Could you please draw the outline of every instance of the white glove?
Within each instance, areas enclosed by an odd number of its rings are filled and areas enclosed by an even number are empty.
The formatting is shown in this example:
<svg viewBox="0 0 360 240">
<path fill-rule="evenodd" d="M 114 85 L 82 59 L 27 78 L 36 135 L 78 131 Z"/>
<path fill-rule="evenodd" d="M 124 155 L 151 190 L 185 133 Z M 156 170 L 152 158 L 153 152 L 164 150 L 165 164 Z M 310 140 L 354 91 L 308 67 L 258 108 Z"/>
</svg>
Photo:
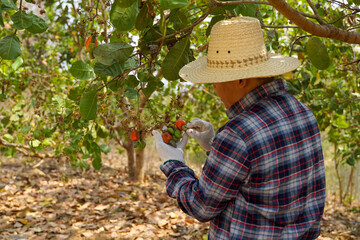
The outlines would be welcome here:
<svg viewBox="0 0 360 240">
<path fill-rule="evenodd" d="M 209 151 L 210 151 L 212 142 L 215 136 L 215 134 L 213 126 L 211 123 L 205 121 L 198 118 L 194 118 L 186 125 L 188 129 L 186 132 L 189 136 L 197 140 L 199 144 L 204 150 Z"/>
<path fill-rule="evenodd" d="M 152 133 L 155 139 L 156 145 L 157 150 L 160 157 L 164 162 L 168 160 L 177 160 L 182 162 L 185 163 L 184 156 L 184 149 L 187 143 L 188 138 L 188 134 L 184 134 L 181 141 L 177 142 L 177 147 L 175 148 L 172 146 L 164 142 L 161 135 L 158 131 L 154 130 L 153 129 Z"/>
</svg>

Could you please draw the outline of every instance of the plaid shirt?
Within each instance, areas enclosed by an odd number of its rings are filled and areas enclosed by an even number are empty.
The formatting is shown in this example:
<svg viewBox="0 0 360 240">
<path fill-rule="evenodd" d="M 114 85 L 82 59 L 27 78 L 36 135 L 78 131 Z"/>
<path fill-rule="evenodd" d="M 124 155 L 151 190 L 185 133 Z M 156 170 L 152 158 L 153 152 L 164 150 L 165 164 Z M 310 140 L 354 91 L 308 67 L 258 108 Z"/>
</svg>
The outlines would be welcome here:
<svg viewBox="0 0 360 240">
<path fill-rule="evenodd" d="M 161 165 L 161 169 L 168 178 L 167 183 L 167 192 L 171 198 L 176 198 L 180 208 L 187 214 L 203 222 L 210 221 L 209 240 L 234 239 L 314 239 L 320 235 L 320 221 L 322 217 L 325 201 L 325 174 L 320 135 L 316 120 L 310 109 L 305 106 L 286 91 L 286 84 L 281 78 L 270 83 L 263 85 L 252 91 L 230 108 L 227 113 L 230 120 L 222 127 L 218 131 L 213 141 L 210 153 L 204 165 L 200 179 L 196 178 L 194 172 L 184 164 L 178 161 L 168 161 Z"/>
</svg>

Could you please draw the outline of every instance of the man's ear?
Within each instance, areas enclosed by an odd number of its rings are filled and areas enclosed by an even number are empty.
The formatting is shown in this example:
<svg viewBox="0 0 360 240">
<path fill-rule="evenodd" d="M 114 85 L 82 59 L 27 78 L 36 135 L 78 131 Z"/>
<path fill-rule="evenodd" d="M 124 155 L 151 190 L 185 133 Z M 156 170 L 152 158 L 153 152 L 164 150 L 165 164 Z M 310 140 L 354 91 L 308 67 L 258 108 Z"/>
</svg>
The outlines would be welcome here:
<svg viewBox="0 0 360 240">
<path fill-rule="evenodd" d="M 239 79 L 239 84 L 240 88 L 245 88 L 247 86 L 248 80 L 249 79 L 241 79 L 240 81 Z"/>
</svg>

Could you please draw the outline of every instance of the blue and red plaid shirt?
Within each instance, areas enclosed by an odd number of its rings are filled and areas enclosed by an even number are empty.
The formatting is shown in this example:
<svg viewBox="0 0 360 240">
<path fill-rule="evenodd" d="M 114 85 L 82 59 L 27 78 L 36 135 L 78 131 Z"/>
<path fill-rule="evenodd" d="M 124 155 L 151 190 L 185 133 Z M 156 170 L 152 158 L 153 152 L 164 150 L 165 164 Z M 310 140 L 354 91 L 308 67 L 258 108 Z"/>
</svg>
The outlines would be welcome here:
<svg viewBox="0 0 360 240">
<path fill-rule="evenodd" d="M 229 109 L 227 113 L 230 120 L 218 130 L 212 144 L 211 150 L 203 168 L 201 176 L 198 180 L 193 171 L 184 164 L 178 161 L 168 161 L 161 165 L 161 169 L 168 178 L 167 183 L 167 191 L 170 197 L 176 198 L 180 208 L 187 214 L 203 222 L 210 221 L 209 240 L 236 239 L 314 239 L 320 235 L 320 225 L 325 203 L 325 174 L 320 134 L 316 120 L 310 109 L 305 106 L 290 94 L 286 92 L 286 84 L 281 78 L 259 87 L 249 93 Z"/>
</svg>

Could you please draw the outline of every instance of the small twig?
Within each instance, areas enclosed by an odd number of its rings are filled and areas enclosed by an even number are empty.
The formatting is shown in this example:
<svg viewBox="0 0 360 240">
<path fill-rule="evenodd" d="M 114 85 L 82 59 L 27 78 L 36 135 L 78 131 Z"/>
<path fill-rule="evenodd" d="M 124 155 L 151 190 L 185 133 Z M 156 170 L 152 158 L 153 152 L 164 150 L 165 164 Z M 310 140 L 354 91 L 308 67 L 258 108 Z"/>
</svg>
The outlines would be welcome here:
<svg viewBox="0 0 360 240">
<path fill-rule="evenodd" d="M 207 48 L 208 48 L 209 43 L 207 42 L 205 43 L 204 44 L 204 45 L 198 47 L 196 51 L 195 49 L 195 52 L 201 52 L 205 50 Z"/>
<path fill-rule="evenodd" d="M 347 63 L 342 64 L 345 66 L 359 63 L 360 61 L 360 59 L 357 59 L 357 60 Z"/>
<path fill-rule="evenodd" d="M 291 49 L 289 55 L 290 57 L 292 54 L 293 48 L 295 44 L 298 40 L 299 40 L 303 38 L 310 37 L 313 35 L 305 35 L 297 37 L 291 45 Z"/>
<path fill-rule="evenodd" d="M 262 28 L 274 28 L 278 29 L 283 28 L 298 28 L 298 26 L 284 26 L 286 25 L 282 26 L 273 26 L 265 25 L 261 25 Z"/>
<path fill-rule="evenodd" d="M 314 15 L 310 14 L 298 11 L 297 10 L 298 13 L 305 17 L 314 19 L 318 18 Z"/>
<path fill-rule="evenodd" d="M 114 131 L 115 136 L 115 140 L 119 145 L 124 147 L 124 143 L 118 134 L 117 129 L 107 121 L 107 118 L 103 115 L 99 116 L 103 119 L 103 121 L 108 128 Z"/>
<path fill-rule="evenodd" d="M 212 10 L 216 8 L 216 6 L 214 7 L 210 2 L 208 11 L 202 15 L 191 25 L 180 30 L 176 32 L 165 36 L 166 37 L 160 38 L 154 41 L 155 42 L 163 41 L 163 39 L 167 39 L 177 35 L 188 30 L 192 30 L 195 26 L 199 24 L 210 14 Z"/>
<path fill-rule="evenodd" d="M 71 3 L 73 10 L 76 16 L 77 14 L 78 16 L 78 13 L 75 6 L 73 0 Z"/>
<path fill-rule="evenodd" d="M 252 2 L 252 0 L 242 1 L 238 1 L 224 2 L 220 2 L 216 0 L 212 0 L 213 3 L 218 6 L 226 6 L 240 4 L 256 4 L 271 5 L 271 4 L 265 1 L 257 1 L 253 0 Z"/>
<path fill-rule="evenodd" d="M 190 11 L 194 9 L 207 7 L 209 5 L 199 5 L 201 6 L 197 6 L 187 9 L 185 13 Z"/>
<path fill-rule="evenodd" d="M 47 158 L 60 158 L 61 156 L 62 155 L 55 156 L 57 155 L 43 154 L 37 153 L 27 145 L 23 145 L 11 143 L 9 143 L 2 138 L 0 136 L 0 144 L 1 146 L 17 148 L 15 149 L 20 152 L 24 155 L 28 157 L 33 157 L 42 159 Z M 29 151 L 32 151 L 32 153 L 27 152 Z"/>
<path fill-rule="evenodd" d="M 334 24 L 339 21 L 345 18 L 358 13 L 359 11 L 360 13 L 360 10 L 355 10 L 355 11 L 349 14 L 344 15 L 334 21 L 329 23 L 330 24 Z"/>
<path fill-rule="evenodd" d="M 351 8 L 350 6 L 343 3 L 339 1 L 335 1 L 337 0 L 333 1 L 330 2 L 332 2 L 339 5 L 340 6 L 346 9 L 351 10 L 360 10 L 357 8 Z"/>
<path fill-rule="evenodd" d="M 160 36 L 161 36 L 163 35 L 152 26 L 150 24 L 150 28 L 156 33 Z"/>
<path fill-rule="evenodd" d="M 311 0 L 307 0 L 308 3 L 312 9 L 315 15 L 317 21 L 321 24 L 326 24 L 326 23 L 321 17 L 318 12 L 316 7 L 315 6 L 312 2 Z"/>
<path fill-rule="evenodd" d="M 352 31 L 360 28 L 360 24 L 358 25 L 357 25 L 354 27 L 347 29 L 348 31 Z"/>
</svg>

